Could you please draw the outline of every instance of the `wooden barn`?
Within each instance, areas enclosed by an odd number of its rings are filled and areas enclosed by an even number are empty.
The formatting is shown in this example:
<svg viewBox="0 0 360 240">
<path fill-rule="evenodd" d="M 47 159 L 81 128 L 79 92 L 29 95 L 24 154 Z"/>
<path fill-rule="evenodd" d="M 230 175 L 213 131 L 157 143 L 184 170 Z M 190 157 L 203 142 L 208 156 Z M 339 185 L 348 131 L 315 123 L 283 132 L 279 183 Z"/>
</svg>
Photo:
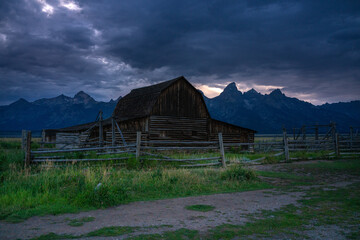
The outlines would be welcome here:
<svg viewBox="0 0 360 240">
<path fill-rule="evenodd" d="M 225 143 L 253 142 L 255 130 L 245 128 L 217 120 L 211 118 L 201 93 L 195 88 L 183 77 L 178 78 L 157 84 L 133 90 L 119 101 L 115 109 L 111 118 L 104 120 L 100 119 L 98 123 L 95 122 L 61 129 L 58 129 L 57 138 L 59 142 L 58 136 L 67 137 L 72 135 L 79 136 L 79 141 L 100 138 L 105 142 L 111 143 L 113 132 L 119 128 L 126 142 L 135 142 L 136 138 L 136 131 L 142 131 L 142 140 L 161 140 L 202 141 L 217 140 L 219 131 L 223 133 L 223 138 Z M 116 131 L 116 142 L 120 143 L 122 139 L 119 131 Z M 104 130 L 99 130 L 99 125 Z"/>
</svg>

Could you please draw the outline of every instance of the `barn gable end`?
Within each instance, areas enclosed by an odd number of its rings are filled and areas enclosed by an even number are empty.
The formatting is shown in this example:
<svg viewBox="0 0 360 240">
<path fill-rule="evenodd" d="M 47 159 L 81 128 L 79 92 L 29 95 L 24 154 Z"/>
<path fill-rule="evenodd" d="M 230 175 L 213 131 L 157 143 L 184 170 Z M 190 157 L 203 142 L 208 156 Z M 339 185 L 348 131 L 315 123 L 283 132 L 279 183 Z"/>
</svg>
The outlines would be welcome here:
<svg viewBox="0 0 360 240">
<path fill-rule="evenodd" d="M 179 80 L 172 83 L 172 84 L 162 91 L 158 98 L 156 103 L 153 107 L 151 115 L 168 116 L 184 117 L 195 118 L 211 118 L 203 98 L 199 91 L 194 88 L 185 78 L 180 78 Z"/>
<path fill-rule="evenodd" d="M 124 98 L 120 99 L 114 111 L 113 115 L 120 121 L 129 119 L 146 117 L 151 115 L 187 117 L 194 118 L 209 118 L 210 116 L 202 96 L 184 77 L 180 77 L 154 85 L 133 90 L 127 95 Z"/>
</svg>

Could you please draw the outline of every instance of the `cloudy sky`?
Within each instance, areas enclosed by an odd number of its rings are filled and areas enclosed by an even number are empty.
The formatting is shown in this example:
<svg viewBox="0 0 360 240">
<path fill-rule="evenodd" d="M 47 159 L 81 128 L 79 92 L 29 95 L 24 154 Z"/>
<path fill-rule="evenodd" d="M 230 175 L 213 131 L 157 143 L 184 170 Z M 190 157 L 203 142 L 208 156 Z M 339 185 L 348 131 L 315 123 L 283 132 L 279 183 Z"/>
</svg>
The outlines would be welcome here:
<svg viewBox="0 0 360 240">
<path fill-rule="evenodd" d="M 244 91 L 254 88 L 265 94 L 278 87 L 289 96 L 296 97 L 317 104 L 360 99 L 360 0 L 304 0 L 300 1 L 216 0 L 116 0 L 112 1 L 92 0 L 81 1 L 69 0 L 6 0 L 0 2 L 0 105 L 11 103 L 21 97 L 31 101 L 44 97 L 52 97 L 63 94 L 71 96 L 83 89 L 96 99 L 106 101 L 128 93 L 131 89 L 170 79 L 182 75 L 212 98 L 231 82 L 236 82 L 239 90 Z"/>
</svg>

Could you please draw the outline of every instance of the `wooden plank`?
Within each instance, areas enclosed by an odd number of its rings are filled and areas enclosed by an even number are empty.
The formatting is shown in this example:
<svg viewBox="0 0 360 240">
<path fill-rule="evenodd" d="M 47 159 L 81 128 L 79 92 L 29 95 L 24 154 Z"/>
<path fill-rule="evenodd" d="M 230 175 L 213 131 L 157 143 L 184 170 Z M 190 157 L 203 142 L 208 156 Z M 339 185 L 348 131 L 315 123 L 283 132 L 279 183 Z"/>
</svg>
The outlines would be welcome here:
<svg viewBox="0 0 360 240">
<path fill-rule="evenodd" d="M 123 146 L 107 147 L 103 147 L 85 148 L 69 149 L 59 150 L 41 151 L 33 151 L 30 153 L 37 154 L 54 153 L 71 152 L 91 151 L 101 150 L 114 149 L 122 148 L 135 147 L 135 145 L 126 145 L 128 146 Z"/>
<path fill-rule="evenodd" d="M 220 162 L 218 163 L 212 163 L 200 164 L 186 165 L 179 165 L 182 167 L 195 167 L 210 166 L 214 166 L 222 164 Z"/>
<path fill-rule="evenodd" d="M 144 149 L 148 149 L 152 150 L 150 149 L 157 150 L 194 150 L 211 149 L 218 149 L 218 147 L 217 146 L 211 147 L 157 147 L 145 146 L 141 148 Z"/>
<path fill-rule="evenodd" d="M 98 162 L 105 161 L 122 160 L 129 159 L 129 157 L 122 157 L 120 158 L 115 158 L 97 159 L 45 159 L 47 160 L 41 159 L 37 160 L 33 160 L 33 162 L 79 162 L 96 161 L 100 161 Z"/>
<path fill-rule="evenodd" d="M 169 157 L 158 154 L 156 154 L 145 152 L 142 151 L 141 154 L 146 155 L 157 157 L 161 157 L 163 159 L 172 159 Z"/>
<path fill-rule="evenodd" d="M 274 156 L 279 156 L 283 154 L 284 154 L 284 152 L 280 152 L 273 155 Z"/>
<path fill-rule="evenodd" d="M 339 156 L 340 154 L 339 150 L 339 146 L 338 141 L 339 141 L 339 137 L 338 133 L 335 133 L 335 147 L 334 145 L 335 148 L 336 156 Z"/>
<path fill-rule="evenodd" d="M 25 152 L 26 148 L 26 143 L 27 131 L 26 130 L 22 130 L 22 139 L 21 146 L 22 150 L 24 150 Z"/>
<path fill-rule="evenodd" d="M 112 123 L 112 133 L 111 131 L 112 139 L 111 137 L 112 141 L 112 146 L 115 146 L 116 142 L 115 133 L 115 119 L 113 115 L 111 119 Z"/>
<path fill-rule="evenodd" d="M 31 131 L 27 131 L 26 144 L 25 161 L 25 167 L 28 167 L 30 165 L 31 161 Z"/>
<path fill-rule="evenodd" d="M 221 157 L 221 161 L 222 167 L 226 168 L 226 161 L 224 147 L 222 135 L 221 131 L 219 134 L 218 132 L 219 144 L 219 148 Z"/>
<path fill-rule="evenodd" d="M 140 157 L 141 143 L 141 132 L 138 131 L 137 133 L 136 144 L 136 159 L 138 162 Z"/>
<path fill-rule="evenodd" d="M 160 141 L 162 140 L 158 141 L 153 140 L 151 141 L 144 141 L 144 143 L 151 144 L 218 144 L 218 142 L 212 141 Z"/>
<path fill-rule="evenodd" d="M 42 137 L 41 144 L 40 142 L 42 149 L 44 147 L 44 143 L 46 139 L 45 138 L 45 131 L 43 128 L 42 133 Z"/>
<path fill-rule="evenodd" d="M 209 158 L 202 158 L 186 159 L 173 159 L 169 158 L 159 159 L 150 158 L 152 159 L 147 159 L 145 160 L 160 161 L 169 161 L 178 162 L 195 161 L 200 161 L 217 160 L 221 160 L 221 157 L 213 157 Z"/>
<path fill-rule="evenodd" d="M 33 158 L 34 160 L 37 159 L 51 159 L 62 158 L 65 156 L 38 156 Z"/>
<path fill-rule="evenodd" d="M 109 155 L 114 154 L 112 155 L 126 153 L 132 154 L 136 151 L 134 148 L 133 150 L 117 151 L 113 152 L 112 150 L 112 152 L 108 152 L 96 153 L 96 155 Z"/>
<path fill-rule="evenodd" d="M 286 132 L 286 130 L 284 127 L 283 131 L 283 135 L 284 149 L 285 161 L 288 162 L 289 160 L 289 153 L 288 140 Z"/>
</svg>

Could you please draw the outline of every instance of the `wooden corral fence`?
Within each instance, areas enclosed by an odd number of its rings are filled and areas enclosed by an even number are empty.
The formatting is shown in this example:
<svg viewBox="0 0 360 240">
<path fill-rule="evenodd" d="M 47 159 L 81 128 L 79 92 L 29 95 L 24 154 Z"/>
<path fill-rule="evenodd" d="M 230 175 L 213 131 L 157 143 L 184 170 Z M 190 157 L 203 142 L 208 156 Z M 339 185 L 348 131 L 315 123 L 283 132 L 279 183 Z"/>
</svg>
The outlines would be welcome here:
<svg viewBox="0 0 360 240">
<path fill-rule="evenodd" d="M 151 161 L 180 162 L 185 163 L 181 167 L 219 166 L 226 167 L 225 151 L 222 137 L 222 133 L 218 133 L 218 141 L 210 142 L 185 142 L 163 141 L 150 141 L 142 140 L 142 136 L 141 132 L 137 132 L 136 143 L 129 143 L 122 145 L 110 146 L 80 147 L 64 149 L 62 145 L 61 148 L 48 148 L 42 147 L 36 150 L 31 150 L 31 131 L 25 131 L 23 140 L 25 153 L 25 166 L 28 166 L 33 163 L 49 163 L 47 162 L 62 163 L 70 162 L 113 161 L 126 160 L 134 156 L 141 164 L 145 159 Z M 219 156 L 217 157 L 178 159 L 171 158 L 162 153 L 162 154 L 157 153 L 160 151 L 164 152 L 169 151 L 206 151 L 211 149 L 219 151 Z M 65 155 L 69 153 L 78 153 L 81 152 L 85 157 L 92 153 L 98 155 L 104 155 L 129 154 L 125 157 L 97 158 L 73 158 Z M 40 144 L 56 144 L 56 147 L 60 145 L 58 142 L 52 143 L 40 141 Z M 64 142 L 63 144 L 67 146 L 66 144 L 74 144 L 74 142 Z"/>
<path fill-rule="evenodd" d="M 276 156 L 283 156 L 285 161 L 296 160 L 289 155 L 296 152 L 312 152 L 323 151 L 331 157 L 340 157 L 345 158 L 360 154 L 360 136 L 359 131 L 354 131 L 354 127 L 350 128 L 349 134 L 340 134 L 336 132 L 335 124 L 328 125 L 329 129 L 322 133 L 302 135 L 301 138 L 288 133 L 284 127 L 283 134 L 265 138 L 246 143 L 224 143 L 222 133 L 219 133 L 217 141 L 179 141 L 157 140 L 148 140 L 146 133 L 137 132 L 136 137 L 136 142 L 128 143 L 124 140 L 120 146 L 113 137 L 113 141 L 104 146 L 100 145 L 93 145 L 89 144 L 85 147 L 81 144 L 71 148 L 65 148 L 64 145 L 75 144 L 75 141 L 65 142 L 61 146 L 60 142 L 52 143 L 41 141 L 41 147 L 35 151 L 31 150 L 31 131 L 23 131 L 23 138 L 22 145 L 25 152 L 25 165 L 29 165 L 32 163 L 55 162 L 79 162 L 102 161 L 119 161 L 134 158 L 142 164 L 144 160 L 148 161 L 171 162 L 180 162 L 182 167 L 220 166 L 226 167 L 225 151 L 235 150 L 239 153 L 267 153 Z M 208 157 L 186 158 L 188 159 L 170 157 L 177 151 L 191 154 L 193 152 L 200 153 L 212 151 L 212 156 Z M 80 151 L 83 155 L 82 158 L 69 158 L 66 153 L 76 153 Z M 113 156 L 108 158 L 86 158 L 86 156 L 94 156 L 94 151 L 97 157 L 106 154 Z M 248 161 L 255 163 L 265 159 L 265 156 L 257 159 Z M 44 148 L 48 144 L 56 144 L 54 148 Z M 127 156 L 116 157 L 116 154 L 128 154 Z M 116 138 L 122 138 L 119 134 Z"/>
<path fill-rule="evenodd" d="M 349 134 L 338 134 L 336 139 L 338 151 L 340 155 L 356 155 L 360 154 L 360 135 L 359 131 L 360 127 L 350 127 L 350 131 Z"/>
<path fill-rule="evenodd" d="M 137 150 L 137 157 L 141 161 L 141 156 L 146 156 L 146 160 L 157 161 L 174 162 L 178 162 L 185 163 L 180 167 L 192 167 L 215 166 L 219 166 L 226 167 L 226 162 L 224 146 L 223 140 L 222 133 L 218 133 L 218 141 L 164 141 L 160 140 L 146 141 L 141 141 L 141 132 L 137 132 L 137 144 L 136 142 Z M 171 152 L 178 151 L 182 152 L 201 151 L 210 151 L 208 150 L 218 151 L 220 156 L 214 157 L 190 158 L 179 158 L 177 159 L 166 156 L 166 152 Z"/>
</svg>

